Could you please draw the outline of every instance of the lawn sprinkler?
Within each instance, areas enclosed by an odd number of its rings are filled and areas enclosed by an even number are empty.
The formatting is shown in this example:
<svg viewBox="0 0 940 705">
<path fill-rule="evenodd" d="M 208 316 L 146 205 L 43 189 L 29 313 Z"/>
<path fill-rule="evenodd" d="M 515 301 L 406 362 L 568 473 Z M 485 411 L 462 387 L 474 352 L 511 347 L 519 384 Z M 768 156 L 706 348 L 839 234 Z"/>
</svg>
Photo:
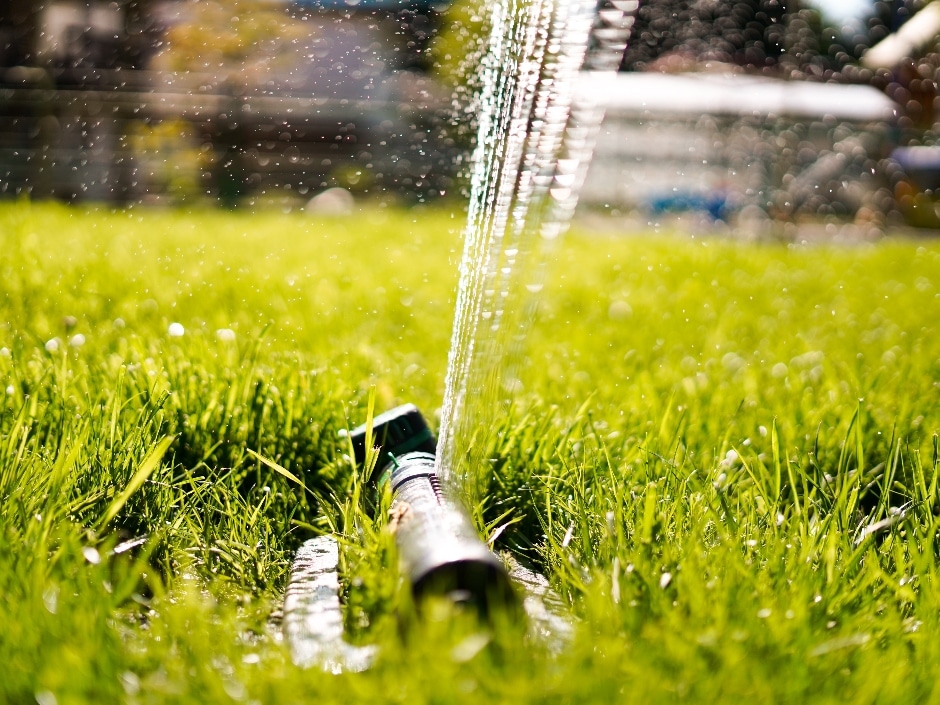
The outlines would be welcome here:
<svg viewBox="0 0 940 705">
<path fill-rule="evenodd" d="M 521 621 L 523 612 L 532 633 L 556 646 L 570 637 L 570 624 L 559 615 L 560 601 L 551 590 L 546 579 L 509 557 L 506 564 L 481 540 L 460 504 L 446 495 L 435 469 L 436 440 L 416 407 L 408 404 L 375 417 L 371 426 L 371 443 L 379 458 L 368 481 L 375 494 L 373 508 L 381 507 L 380 494 L 390 489 L 389 525 L 395 536 L 401 573 L 410 585 L 419 616 L 423 604 L 430 599 L 445 599 L 460 609 L 471 610 L 485 620 L 499 613 Z M 301 666 L 317 665 L 332 672 L 364 670 L 374 658 L 374 648 L 352 646 L 343 639 L 337 540 L 332 536 L 321 536 L 303 543 L 295 558 L 284 602 L 283 629 L 294 662 Z M 366 463 L 368 428 L 365 424 L 344 434 L 351 442 L 358 468 Z"/>
<path fill-rule="evenodd" d="M 402 574 L 409 582 L 418 610 L 429 597 L 438 596 L 489 617 L 499 610 L 511 612 L 521 604 L 532 630 L 555 647 L 568 639 L 571 624 L 557 613 L 559 602 L 545 578 L 508 557 L 505 565 L 476 533 L 464 510 L 443 488 L 435 468 L 436 441 L 417 408 L 407 404 L 380 415 L 369 426 L 360 426 L 347 434 L 359 468 L 377 447 L 378 460 L 368 481 L 376 493 L 391 491 L 390 528 L 394 531 Z M 548 21 L 556 35 L 547 42 L 536 42 L 517 66 L 528 67 L 510 78 L 520 102 L 506 112 L 502 98 L 488 102 L 516 122 L 528 112 L 529 126 L 540 126 L 526 135 L 525 149 L 482 151 L 481 156 L 513 160 L 493 173 L 513 173 L 525 165 L 514 188 L 526 187 L 524 199 L 496 199 L 512 205 L 529 204 L 523 219 L 526 231 L 552 237 L 561 232 L 577 201 L 577 188 L 585 174 L 602 112 L 593 108 L 572 110 L 573 85 L 581 68 L 613 72 L 620 66 L 639 6 L 639 0 L 573 0 L 569 3 L 548 4 L 530 17 L 533 38 L 542 35 L 541 21 Z M 373 653 L 366 647 L 353 647 L 343 641 L 338 572 L 338 544 L 333 536 L 313 538 L 301 547 L 294 562 L 284 604 L 284 634 L 297 665 L 318 664 L 331 670 L 358 670 L 367 667 Z M 550 197 L 553 205 L 543 211 L 547 220 L 537 226 L 525 218 Z M 516 144 L 516 140 L 495 139 L 488 132 L 482 143 Z M 505 42 L 494 42 L 491 56 L 500 61 L 498 49 Z M 510 129 L 495 113 L 492 124 Z M 518 218 L 516 210 L 506 211 L 505 220 Z M 567 85 L 565 92 L 556 96 L 560 85 Z M 504 215 L 488 215 L 499 222 Z"/>
<path fill-rule="evenodd" d="M 378 461 L 368 483 L 379 495 L 387 484 L 391 489 L 390 525 L 398 547 L 402 573 L 408 580 L 417 604 L 434 595 L 446 597 L 455 604 L 473 606 L 485 617 L 492 609 L 515 608 L 518 602 L 506 569 L 500 560 L 479 537 L 466 514 L 457 502 L 446 496 L 435 468 L 436 442 L 419 410 L 409 403 L 375 417 L 372 426 L 372 439 L 378 454 Z M 368 428 L 364 425 L 349 432 L 358 466 L 362 466 L 366 459 Z"/>
</svg>

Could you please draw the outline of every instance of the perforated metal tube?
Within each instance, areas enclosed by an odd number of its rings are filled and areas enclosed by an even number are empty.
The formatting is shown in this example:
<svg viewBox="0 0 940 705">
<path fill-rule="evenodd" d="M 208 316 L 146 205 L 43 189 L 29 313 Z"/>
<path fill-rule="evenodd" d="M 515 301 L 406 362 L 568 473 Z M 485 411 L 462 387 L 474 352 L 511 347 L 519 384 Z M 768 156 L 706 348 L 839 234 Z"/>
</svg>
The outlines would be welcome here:
<svg viewBox="0 0 940 705">
<path fill-rule="evenodd" d="M 391 518 L 403 572 L 410 580 L 415 596 L 419 599 L 431 594 L 444 595 L 456 603 L 469 603 L 487 612 L 495 603 L 503 605 L 514 604 L 515 596 L 507 573 L 502 563 L 480 538 L 464 512 L 444 496 L 434 470 L 435 457 L 431 454 L 416 452 L 399 457 L 391 476 L 393 499 Z"/>
<path fill-rule="evenodd" d="M 472 605 L 487 613 L 494 605 L 513 606 L 518 604 L 508 573 L 500 560 L 480 538 L 464 510 L 443 492 L 435 467 L 435 440 L 417 407 L 404 405 L 376 417 L 373 422 L 372 437 L 377 445 L 379 462 L 371 476 L 377 490 L 388 481 L 393 494 L 390 516 L 391 527 L 395 534 L 403 574 L 409 579 L 415 597 L 419 600 L 431 595 L 444 595 L 456 603 Z M 359 462 L 364 461 L 366 428 L 362 426 L 349 433 Z"/>
</svg>

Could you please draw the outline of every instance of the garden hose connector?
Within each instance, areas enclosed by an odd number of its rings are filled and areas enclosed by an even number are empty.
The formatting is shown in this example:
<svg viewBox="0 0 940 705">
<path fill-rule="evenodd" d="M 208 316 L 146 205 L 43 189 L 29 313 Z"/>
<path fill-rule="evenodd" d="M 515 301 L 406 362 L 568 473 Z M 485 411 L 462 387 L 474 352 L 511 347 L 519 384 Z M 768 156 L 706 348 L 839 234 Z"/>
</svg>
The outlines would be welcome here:
<svg viewBox="0 0 940 705">
<path fill-rule="evenodd" d="M 417 451 L 432 454 L 436 453 L 436 440 L 419 410 L 413 404 L 406 404 L 379 415 L 372 420 L 372 447 L 378 449 L 378 458 L 373 472 L 367 481 L 375 488 L 381 487 L 388 479 L 388 473 L 391 465 L 390 458 Z M 366 446 L 367 426 L 363 424 L 349 432 L 341 431 L 341 435 L 348 435 L 352 443 L 356 463 L 360 468 L 366 461 Z"/>
<path fill-rule="evenodd" d="M 380 491 L 386 482 L 391 487 L 390 527 L 395 536 L 402 572 L 409 581 L 417 604 L 434 595 L 448 597 L 453 603 L 470 605 L 486 616 L 496 607 L 514 609 L 519 604 L 509 576 L 503 564 L 481 539 L 464 511 L 443 492 L 435 467 L 436 441 L 417 408 L 412 405 L 404 405 L 374 418 L 372 426 L 372 436 L 378 449 L 378 461 L 370 479 Z M 365 459 L 365 425 L 349 432 L 359 464 Z"/>
</svg>

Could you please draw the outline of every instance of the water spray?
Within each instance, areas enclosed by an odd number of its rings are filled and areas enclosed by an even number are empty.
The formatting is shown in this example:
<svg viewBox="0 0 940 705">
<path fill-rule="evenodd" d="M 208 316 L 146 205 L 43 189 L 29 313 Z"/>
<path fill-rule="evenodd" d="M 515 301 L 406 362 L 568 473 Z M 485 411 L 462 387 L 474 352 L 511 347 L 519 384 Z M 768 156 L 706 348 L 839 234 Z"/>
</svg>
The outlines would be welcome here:
<svg viewBox="0 0 940 705">
<path fill-rule="evenodd" d="M 477 148 L 472 158 L 471 194 L 456 311 L 441 418 L 440 448 L 419 411 L 412 405 L 401 406 L 348 433 L 359 468 L 377 447 L 378 459 L 368 480 L 376 492 L 391 491 L 390 526 L 395 534 L 401 569 L 419 605 L 429 596 L 439 596 L 484 615 L 522 605 L 535 631 L 556 636 L 571 630 L 544 607 L 551 591 L 544 577 L 513 564 L 509 570 L 476 533 L 465 511 L 445 490 L 453 487 L 455 467 L 473 430 L 489 431 L 500 374 L 509 370 L 524 337 L 523 290 L 537 291 L 539 273 L 516 265 L 539 244 L 558 239 L 572 216 L 601 121 L 601 111 L 574 102 L 575 87 L 581 69 L 613 71 L 619 68 L 640 0 L 532 0 L 518 5 L 514 0 L 498 0 L 491 5 L 492 32 L 481 71 Z M 320 537 L 304 544 L 295 562 L 285 604 L 285 631 L 295 664 L 318 664 L 331 670 L 357 670 L 368 666 L 372 653 L 347 645 L 342 638 L 337 572 L 338 554 L 335 537 Z M 486 443 L 477 443 L 470 461 L 475 466 Z M 465 401 L 472 396 L 478 402 L 471 414 Z M 524 592 L 521 600 L 510 575 Z"/>
</svg>

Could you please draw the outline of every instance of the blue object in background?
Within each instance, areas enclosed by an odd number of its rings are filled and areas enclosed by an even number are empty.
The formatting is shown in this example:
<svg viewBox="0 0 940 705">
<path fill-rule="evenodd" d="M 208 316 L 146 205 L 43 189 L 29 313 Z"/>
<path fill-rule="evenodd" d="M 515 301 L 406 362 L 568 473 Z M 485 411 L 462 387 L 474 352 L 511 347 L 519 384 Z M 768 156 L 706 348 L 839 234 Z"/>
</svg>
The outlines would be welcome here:
<svg viewBox="0 0 940 705">
<path fill-rule="evenodd" d="M 691 192 L 677 192 L 655 197 L 650 199 L 648 206 L 652 213 L 656 215 L 679 212 L 692 211 L 707 213 L 714 220 L 726 220 L 730 212 L 730 205 L 726 194 L 722 192 L 712 192 L 704 194 Z"/>
</svg>

